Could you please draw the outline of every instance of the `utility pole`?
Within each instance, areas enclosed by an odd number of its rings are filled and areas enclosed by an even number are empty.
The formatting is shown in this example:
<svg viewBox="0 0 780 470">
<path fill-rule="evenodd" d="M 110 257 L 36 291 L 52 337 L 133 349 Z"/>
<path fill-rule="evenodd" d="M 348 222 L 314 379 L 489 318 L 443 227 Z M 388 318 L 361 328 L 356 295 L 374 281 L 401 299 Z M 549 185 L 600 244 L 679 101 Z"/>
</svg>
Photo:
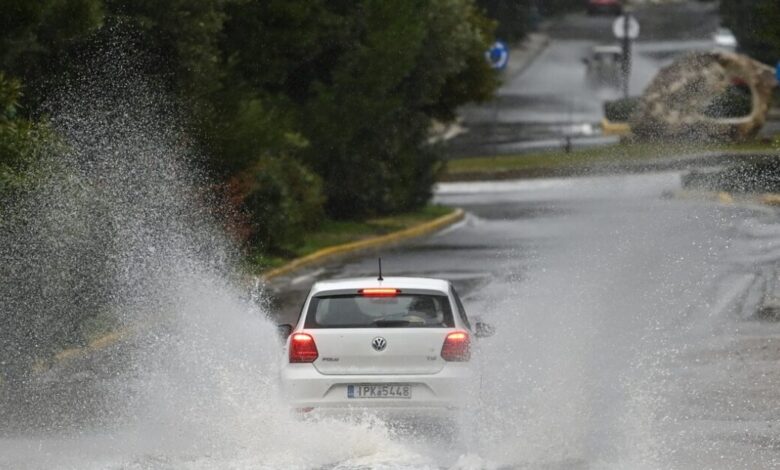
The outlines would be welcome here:
<svg viewBox="0 0 780 470">
<path fill-rule="evenodd" d="M 622 49 L 623 59 L 622 57 L 623 92 L 624 98 L 629 98 L 629 84 L 631 69 L 631 40 L 629 32 L 630 22 L 630 16 L 627 11 L 624 11 L 623 16 L 623 26 Z"/>
</svg>

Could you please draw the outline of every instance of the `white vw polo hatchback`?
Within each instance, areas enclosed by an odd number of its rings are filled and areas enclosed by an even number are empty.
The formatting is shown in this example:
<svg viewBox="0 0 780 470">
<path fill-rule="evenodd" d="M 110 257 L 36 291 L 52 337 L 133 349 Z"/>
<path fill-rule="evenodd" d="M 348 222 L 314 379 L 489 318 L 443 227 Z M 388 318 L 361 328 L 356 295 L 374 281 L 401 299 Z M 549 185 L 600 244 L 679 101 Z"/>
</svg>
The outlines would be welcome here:
<svg viewBox="0 0 780 470">
<path fill-rule="evenodd" d="M 436 279 L 380 276 L 380 278 L 361 278 L 319 282 L 313 286 L 305 301 L 297 325 L 279 327 L 287 336 L 281 374 L 282 390 L 291 407 L 299 412 L 342 413 L 352 410 L 369 410 L 392 416 L 446 416 L 459 407 L 470 384 L 472 373 L 469 363 L 472 352 L 472 338 L 492 335 L 492 327 L 483 323 L 470 324 L 458 295 L 448 281 Z"/>
</svg>

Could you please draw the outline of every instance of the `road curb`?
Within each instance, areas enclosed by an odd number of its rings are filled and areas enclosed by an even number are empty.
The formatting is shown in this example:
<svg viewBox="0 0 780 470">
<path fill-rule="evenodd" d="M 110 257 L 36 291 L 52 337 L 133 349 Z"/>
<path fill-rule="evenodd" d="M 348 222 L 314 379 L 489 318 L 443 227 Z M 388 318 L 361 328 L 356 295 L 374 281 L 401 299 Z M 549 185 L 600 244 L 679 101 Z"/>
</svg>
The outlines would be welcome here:
<svg viewBox="0 0 780 470">
<path fill-rule="evenodd" d="M 430 221 L 422 223 L 406 229 L 380 236 L 325 248 L 304 257 L 298 258 L 282 266 L 269 271 L 259 277 L 265 281 L 291 272 L 298 269 L 316 264 L 340 256 L 344 256 L 361 251 L 394 245 L 407 240 L 424 236 L 433 233 L 462 220 L 465 214 L 462 209 L 457 208 L 450 213 Z M 46 370 L 52 365 L 61 363 L 73 358 L 82 356 L 88 352 L 103 349 L 119 342 L 131 332 L 131 328 L 124 328 L 106 334 L 88 342 L 85 346 L 65 349 L 59 352 L 52 357 L 50 364 L 41 364 L 35 367 L 36 372 L 42 372 Z"/>
<path fill-rule="evenodd" d="M 601 122 L 602 132 L 604 135 L 627 136 L 631 134 L 631 129 L 630 125 L 626 122 L 611 121 L 604 117 Z"/>
<path fill-rule="evenodd" d="M 707 165 L 719 165 L 736 161 L 749 161 L 753 158 L 774 157 L 778 155 L 777 150 L 771 149 L 759 149 L 757 150 L 715 150 L 697 153 L 685 154 L 679 157 L 659 159 L 655 158 L 640 158 L 624 161 L 612 161 L 602 162 L 592 161 L 554 168 L 546 167 L 508 168 L 496 169 L 484 172 L 476 170 L 467 171 L 456 173 L 445 173 L 437 182 L 459 182 L 550 178 L 573 177 L 584 175 L 594 176 L 638 173 L 650 171 L 654 172 L 673 171 L 690 171 L 691 167 L 702 164 Z M 490 155 L 495 158 L 522 156 L 523 154 L 508 155 Z M 556 152 L 542 152 L 536 155 L 547 153 L 554 156 Z"/>
<path fill-rule="evenodd" d="M 54 354 L 49 361 L 43 361 L 33 365 L 32 371 L 38 373 L 45 372 L 55 365 L 62 363 L 74 358 L 80 357 L 91 351 L 97 351 L 111 346 L 121 341 L 131 332 L 131 328 L 126 327 L 118 330 L 109 332 L 103 335 L 89 341 L 86 345 L 64 349 Z"/>
<path fill-rule="evenodd" d="M 362 251 L 370 250 L 394 245 L 401 242 L 431 234 L 455 223 L 463 219 L 465 213 L 462 209 L 458 208 L 452 212 L 431 221 L 425 222 L 412 227 L 388 234 L 325 248 L 303 257 L 295 259 L 282 266 L 268 271 L 259 276 L 261 280 L 268 281 L 302 268 L 312 266 L 337 257 L 349 255 Z"/>
<path fill-rule="evenodd" d="M 764 193 L 759 197 L 759 201 L 764 204 L 772 206 L 780 206 L 780 194 L 776 193 Z"/>
<path fill-rule="evenodd" d="M 775 207 L 780 207 L 780 193 L 768 193 L 736 194 L 725 191 L 680 190 L 668 195 L 678 199 L 690 200 L 713 201 L 723 205 L 745 204 L 770 206 Z"/>
</svg>

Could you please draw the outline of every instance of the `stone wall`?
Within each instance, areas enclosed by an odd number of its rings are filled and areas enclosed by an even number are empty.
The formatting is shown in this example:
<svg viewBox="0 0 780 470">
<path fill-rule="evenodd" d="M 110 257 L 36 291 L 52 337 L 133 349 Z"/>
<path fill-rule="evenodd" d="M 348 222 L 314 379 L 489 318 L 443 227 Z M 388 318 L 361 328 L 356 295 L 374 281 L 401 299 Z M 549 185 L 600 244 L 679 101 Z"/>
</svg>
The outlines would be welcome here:
<svg viewBox="0 0 780 470">
<path fill-rule="evenodd" d="M 704 53 L 694 53 L 679 59 L 659 72 L 645 91 L 639 105 L 630 118 L 631 127 L 635 137 L 644 140 L 690 139 L 709 140 L 740 140 L 754 136 L 764 123 L 771 103 L 772 89 L 777 85 L 772 68 L 743 55 L 720 51 Z M 736 86 L 749 91 L 750 109 L 749 114 L 737 117 L 713 117 L 712 108 L 718 101 Z"/>
</svg>

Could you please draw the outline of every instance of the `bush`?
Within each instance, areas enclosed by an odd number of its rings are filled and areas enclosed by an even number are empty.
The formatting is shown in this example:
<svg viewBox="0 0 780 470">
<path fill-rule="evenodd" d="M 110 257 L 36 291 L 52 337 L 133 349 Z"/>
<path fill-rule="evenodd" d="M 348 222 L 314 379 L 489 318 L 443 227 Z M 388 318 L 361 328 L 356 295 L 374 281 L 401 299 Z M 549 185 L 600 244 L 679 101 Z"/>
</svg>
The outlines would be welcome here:
<svg viewBox="0 0 780 470">
<path fill-rule="evenodd" d="M 721 0 L 720 5 L 720 11 L 723 24 L 731 29 L 738 40 L 740 51 L 758 60 L 774 66 L 780 55 L 780 3 L 776 0 Z"/>
<path fill-rule="evenodd" d="M 628 121 L 631 115 L 638 106 L 640 102 L 641 98 L 637 97 L 631 97 L 629 98 L 623 98 L 611 101 L 606 101 L 604 104 L 604 111 L 606 119 L 616 122 L 624 122 Z"/>
<path fill-rule="evenodd" d="M 326 81 L 313 84 L 312 95 L 302 108 L 301 119 L 303 134 L 311 144 L 303 153 L 305 160 L 325 181 L 328 214 L 339 219 L 355 219 L 391 213 L 422 206 L 429 198 L 439 160 L 426 143 L 431 119 L 452 119 L 458 106 L 470 101 L 488 98 L 496 85 L 495 73 L 486 65 L 483 54 L 492 40 L 490 26 L 478 13 L 473 3 L 469 0 L 420 2 L 405 0 L 393 2 L 366 1 L 350 18 L 351 47 L 328 61 L 333 64 Z"/>
<path fill-rule="evenodd" d="M 53 144 L 56 140 L 53 132 L 44 124 L 35 123 L 18 116 L 19 101 L 22 96 L 22 86 L 18 80 L 7 78 L 0 70 L 0 202 L 4 198 L 21 190 L 31 180 L 33 163 L 47 146 Z"/>
<path fill-rule="evenodd" d="M 232 179 L 230 185 L 233 198 L 238 204 L 241 212 L 245 215 L 249 241 L 255 246 L 267 252 L 282 252 L 287 248 L 300 244 L 306 232 L 317 227 L 324 218 L 322 187 L 322 180 L 292 157 L 262 157 L 256 164 Z"/>
<path fill-rule="evenodd" d="M 747 85 L 730 85 L 722 94 L 715 96 L 708 106 L 703 110 L 703 114 L 709 117 L 721 119 L 734 118 L 738 118 L 748 116 L 752 111 L 752 95 L 750 89 Z"/>
</svg>

